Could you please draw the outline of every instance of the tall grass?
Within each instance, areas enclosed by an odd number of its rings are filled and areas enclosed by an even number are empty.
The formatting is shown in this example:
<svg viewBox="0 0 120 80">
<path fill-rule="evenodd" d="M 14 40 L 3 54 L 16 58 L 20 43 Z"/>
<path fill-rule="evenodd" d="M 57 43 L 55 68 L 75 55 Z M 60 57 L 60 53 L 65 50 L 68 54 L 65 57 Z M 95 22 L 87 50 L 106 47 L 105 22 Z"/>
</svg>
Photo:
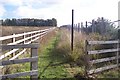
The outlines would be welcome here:
<svg viewBox="0 0 120 80">
<path fill-rule="evenodd" d="M 60 51 L 61 49 L 61 53 L 63 53 L 65 57 L 70 61 L 68 62 L 73 62 L 73 64 L 71 65 L 79 66 L 79 74 L 85 77 L 85 68 L 84 70 L 85 64 L 85 55 L 84 57 L 85 51 L 85 40 L 96 40 L 100 41 L 101 40 L 108 40 L 111 38 L 109 37 L 104 37 L 101 35 L 97 33 L 92 33 L 88 35 L 79 33 L 79 32 L 74 31 L 74 47 L 73 51 L 71 51 L 70 42 L 71 38 L 71 34 L 69 30 L 64 28 L 61 28 L 60 33 L 60 40 L 57 47 Z M 99 50 L 104 48 L 104 49 L 108 48 L 112 48 L 113 45 L 111 46 L 106 45 L 108 46 L 103 45 L 105 46 L 101 45 L 103 46 L 99 45 L 95 45 L 97 46 L 94 46 L 90 49 L 94 50 L 99 49 Z M 109 57 L 109 55 L 97 56 L 99 55 L 93 55 L 95 56 L 91 56 L 95 59 L 105 57 Z M 104 77 L 108 75 L 103 75 Z M 117 75 L 116 73 L 115 75 Z"/>
<path fill-rule="evenodd" d="M 65 55 L 69 60 L 74 62 L 78 60 L 76 59 L 79 59 L 80 56 L 83 57 L 84 51 L 84 47 L 85 43 L 84 45 L 85 36 L 77 32 L 74 33 L 75 37 L 74 35 L 74 48 L 72 52 L 71 49 L 71 44 L 70 46 L 71 40 L 71 34 L 69 30 L 67 29 L 61 28 L 60 33 L 60 39 L 59 43 L 57 47 L 58 48 L 62 51 L 61 52 L 65 54 Z"/>
</svg>

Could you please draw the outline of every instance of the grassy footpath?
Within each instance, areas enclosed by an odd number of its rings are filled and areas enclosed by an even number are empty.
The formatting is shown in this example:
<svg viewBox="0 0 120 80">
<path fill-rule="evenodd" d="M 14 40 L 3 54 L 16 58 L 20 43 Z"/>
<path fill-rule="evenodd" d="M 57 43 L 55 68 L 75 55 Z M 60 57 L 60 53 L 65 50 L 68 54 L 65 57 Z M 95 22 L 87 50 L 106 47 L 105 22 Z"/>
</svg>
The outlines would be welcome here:
<svg viewBox="0 0 120 80">
<path fill-rule="evenodd" d="M 65 58 L 66 48 L 65 51 L 60 48 L 58 48 L 58 47 L 60 40 L 61 32 L 59 30 L 55 30 L 55 31 L 47 35 L 46 37 L 42 38 L 41 42 L 40 43 L 40 47 L 38 53 L 39 58 L 38 63 L 38 72 L 39 70 L 38 78 L 41 80 L 53 80 L 54 77 L 54 80 L 68 80 L 66 79 L 71 80 L 75 80 L 74 77 L 75 76 L 70 73 L 73 73 L 74 70 L 71 70 L 71 68 L 69 64 L 72 61 L 68 61 L 70 60 L 66 57 Z M 16 70 L 18 70 L 13 72 L 12 70 L 13 74 L 15 72 L 22 72 L 29 71 L 30 69 L 30 63 L 26 63 L 16 66 Z M 30 76 L 22 76 L 24 77 L 20 77 L 23 78 L 30 78 Z M 28 55 L 23 55 L 26 56 L 31 56 L 27 54 Z M 15 69 L 15 66 L 14 67 Z"/>
<path fill-rule="evenodd" d="M 57 34 L 57 36 L 53 38 L 51 38 L 53 39 L 49 41 L 48 45 L 44 48 L 43 49 L 40 53 L 39 56 L 38 67 L 39 65 L 38 69 L 39 67 L 39 78 L 45 79 L 48 78 L 48 79 L 53 78 L 58 78 L 56 79 L 61 78 L 70 78 L 70 76 L 66 69 L 65 69 L 64 65 L 66 61 L 66 60 L 63 56 L 62 54 L 56 53 L 58 52 L 56 48 L 57 45 L 59 41 L 59 38 L 60 34 Z"/>
</svg>

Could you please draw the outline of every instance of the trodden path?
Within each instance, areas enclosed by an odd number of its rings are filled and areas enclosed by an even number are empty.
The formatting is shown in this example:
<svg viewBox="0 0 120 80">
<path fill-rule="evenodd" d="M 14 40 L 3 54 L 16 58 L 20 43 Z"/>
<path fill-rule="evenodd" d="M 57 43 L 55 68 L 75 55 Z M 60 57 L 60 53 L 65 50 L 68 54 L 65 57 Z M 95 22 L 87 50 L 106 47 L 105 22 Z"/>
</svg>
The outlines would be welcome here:
<svg viewBox="0 0 120 80">
<path fill-rule="evenodd" d="M 39 68 L 38 66 L 39 72 L 39 78 L 46 79 L 46 78 L 48 79 L 52 78 L 50 79 L 55 78 L 59 79 L 64 78 L 72 78 L 74 77 L 71 71 L 70 72 L 71 68 L 70 70 L 69 65 L 66 58 L 62 55 L 64 54 L 60 54 L 58 48 L 57 50 L 56 46 L 59 40 L 59 35 L 56 36 L 58 37 L 54 37 L 50 42 L 49 40 L 48 46 L 45 47 L 41 53 L 40 51 L 38 64 Z"/>
</svg>

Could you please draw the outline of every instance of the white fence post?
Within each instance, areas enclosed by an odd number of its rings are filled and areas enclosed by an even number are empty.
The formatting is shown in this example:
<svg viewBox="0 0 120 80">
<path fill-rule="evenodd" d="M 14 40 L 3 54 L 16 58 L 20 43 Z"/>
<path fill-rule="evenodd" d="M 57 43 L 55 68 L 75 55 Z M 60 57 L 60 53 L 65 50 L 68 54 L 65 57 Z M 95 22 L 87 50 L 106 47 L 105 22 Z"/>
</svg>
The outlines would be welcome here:
<svg viewBox="0 0 120 80">
<path fill-rule="evenodd" d="M 25 31 L 23 37 L 25 39 L 26 38 Z M 23 45 L 24 44 L 26 44 L 26 40 L 24 40 Z M 28 50 L 27 48 L 26 52 Z M 26 53 L 25 51 L 24 54 Z M 24 49 L 25 49 L 25 48 L 24 47 Z M 24 57 L 25 57 L 25 56 L 24 55 Z"/>
<path fill-rule="evenodd" d="M 31 38 L 31 44 L 32 42 L 32 33 L 30 34 Z"/>
<path fill-rule="evenodd" d="M 25 33 L 24 31 L 24 37 L 23 35 L 24 39 L 26 38 Z M 26 43 L 25 39 L 23 44 L 25 44 Z"/>
<path fill-rule="evenodd" d="M 15 37 L 13 37 L 13 42 L 12 40 L 13 44 L 16 40 Z M 16 55 L 15 51 L 12 55 L 12 57 Z M 15 36 L 15 33 L 12 35 Z"/>
<path fill-rule="evenodd" d="M 15 37 L 13 37 L 13 44 L 15 41 Z M 14 36 L 16 35 L 14 34 L 13 34 Z"/>
</svg>

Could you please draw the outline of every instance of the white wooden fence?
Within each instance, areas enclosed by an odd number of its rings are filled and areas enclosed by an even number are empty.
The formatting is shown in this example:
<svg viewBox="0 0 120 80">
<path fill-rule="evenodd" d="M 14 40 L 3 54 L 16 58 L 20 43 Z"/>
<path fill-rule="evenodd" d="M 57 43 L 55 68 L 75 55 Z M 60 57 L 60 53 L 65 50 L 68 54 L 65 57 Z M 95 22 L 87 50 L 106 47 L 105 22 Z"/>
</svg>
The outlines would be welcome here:
<svg viewBox="0 0 120 80">
<path fill-rule="evenodd" d="M 85 65 L 86 69 L 85 68 L 86 72 L 87 75 L 96 73 L 103 72 L 103 71 L 115 68 L 119 68 L 120 65 L 119 60 L 120 59 L 119 52 L 120 51 L 119 46 L 120 43 L 119 40 L 113 41 L 87 41 L 86 39 L 86 50 L 85 48 L 86 54 L 85 53 L 86 58 L 85 61 L 86 59 L 86 67 Z M 116 48 L 112 49 L 108 49 L 96 50 L 91 50 L 91 47 L 95 45 L 116 45 Z M 104 67 L 100 67 L 95 69 L 93 68 L 92 70 L 92 68 L 94 64 L 98 64 L 98 65 L 104 62 L 106 62 L 113 61 L 114 59 L 115 63 L 114 64 L 104 65 L 102 66 Z M 94 55 L 98 55 L 99 56 L 100 55 L 107 54 L 111 55 L 111 53 L 115 55 L 116 56 L 102 58 L 98 59 L 96 59 L 92 60 L 92 56 Z"/>
<path fill-rule="evenodd" d="M 33 79 L 33 80 L 38 78 L 38 48 L 39 44 L 20 44 L 18 45 L 2 45 L 3 49 L 6 50 L 11 49 L 26 48 L 31 48 L 31 57 L 27 58 L 17 59 L 12 60 L 8 60 L 2 61 L 0 66 L 3 66 L 15 64 L 19 64 L 23 63 L 30 62 L 30 71 L 22 72 L 11 74 L 9 74 L 1 75 L 1 79 L 5 80 L 6 79 L 19 77 L 24 76 L 28 76 L 32 77 L 30 78 Z"/>
<path fill-rule="evenodd" d="M 0 55 L 0 71 L 1 69 L 2 71 L 2 67 L 3 69 L 5 65 L 18 64 L 20 63 L 31 62 L 31 70 L 32 70 L 34 71 L 26 72 L 11 74 L 1 74 L 1 77 L 2 78 L 13 78 L 17 77 L 30 75 L 33 76 L 33 79 L 35 74 L 36 76 L 37 72 L 37 62 L 38 58 L 37 55 L 37 51 L 38 45 L 34 44 L 30 44 L 33 42 L 44 36 L 48 33 L 55 29 L 55 27 L 52 28 L 41 30 L 33 31 L 29 32 L 25 32 L 20 34 L 15 34 L 7 36 L 0 37 L 0 40 L 1 42 L 7 40 L 12 39 L 13 42 L 5 44 L 2 44 L 1 48 L 2 50 L 1 49 L 2 53 Z M 31 48 L 31 56 L 30 58 L 18 59 L 18 57 L 24 53 L 27 49 L 25 48 Z M 11 55 L 13 56 L 8 59 L 7 57 L 10 56 Z M 20 37 L 22 37 L 22 38 L 18 40 L 19 39 L 16 39 Z M 18 52 L 16 51 L 19 51 L 19 54 Z M 7 60 L 4 59 L 7 58 Z M 1 71 L 0 72 L 1 73 L 3 72 Z M 17 52 L 17 55 L 16 53 Z"/>
</svg>

